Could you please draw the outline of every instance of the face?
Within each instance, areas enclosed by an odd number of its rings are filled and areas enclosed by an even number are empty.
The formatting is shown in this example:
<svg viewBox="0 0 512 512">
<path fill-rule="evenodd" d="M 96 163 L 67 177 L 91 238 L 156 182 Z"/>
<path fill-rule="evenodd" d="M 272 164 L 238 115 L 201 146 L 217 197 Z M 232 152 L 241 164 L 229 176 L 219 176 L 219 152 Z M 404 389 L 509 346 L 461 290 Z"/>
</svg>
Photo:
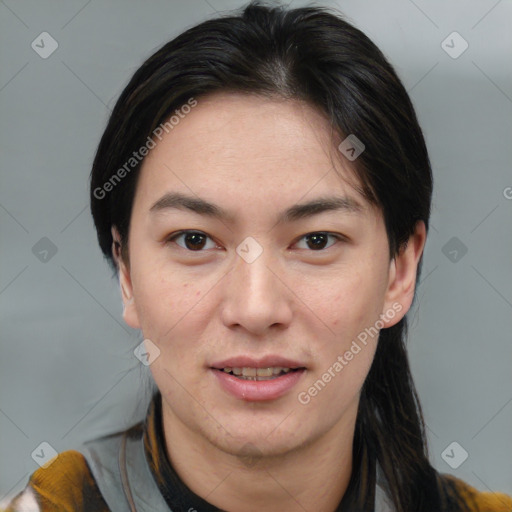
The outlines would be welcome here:
<svg viewBox="0 0 512 512">
<path fill-rule="evenodd" d="M 121 262 L 120 273 L 127 324 L 139 329 L 160 352 L 150 367 L 163 398 L 164 420 L 190 432 L 226 453 L 239 454 L 250 447 L 265 455 L 282 454 L 311 444 L 328 432 L 340 430 L 355 422 L 360 391 L 374 357 L 379 328 L 392 326 L 405 314 L 411 303 L 416 267 L 425 240 L 421 233 L 401 256 L 391 261 L 382 213 L 355 190 L 356 176 L 336 148 L 342 139 L 331 139 L 329 124 L 315 109 L 297 101 L 228 94 L 217 94 L 198 99 L 198 105 L 161 139 L 143 162 L 134 201 L 129 234 L 129 267 Z"/>
</svg>

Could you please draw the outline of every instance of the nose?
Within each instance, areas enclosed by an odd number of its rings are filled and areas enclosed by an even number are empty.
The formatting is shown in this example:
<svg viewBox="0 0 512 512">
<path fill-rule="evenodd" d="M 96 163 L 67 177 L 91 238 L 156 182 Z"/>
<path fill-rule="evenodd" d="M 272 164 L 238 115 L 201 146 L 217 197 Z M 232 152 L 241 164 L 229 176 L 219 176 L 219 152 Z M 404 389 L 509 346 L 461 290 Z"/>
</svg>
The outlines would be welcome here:
<svg viewBox="0 0 512 512">
<path fill-rule="evenodd" d="M 261 336 L 267 334 L 271 329 L 282 329 L 288 327 L 292 318 L 292 304 L 293 294 L 286 285 L 283 272 L 278 269 L 278 265 L 268 257 L 265 250 L 256 260 L 249 263 L 240 257 L 236 256 L 233 269 L 226 276 L 223 283 L 223 288 L 224 297 L 222 311 L 222 321 L 227 327 L 243 329 L 255 336 Z"/>
</svg>

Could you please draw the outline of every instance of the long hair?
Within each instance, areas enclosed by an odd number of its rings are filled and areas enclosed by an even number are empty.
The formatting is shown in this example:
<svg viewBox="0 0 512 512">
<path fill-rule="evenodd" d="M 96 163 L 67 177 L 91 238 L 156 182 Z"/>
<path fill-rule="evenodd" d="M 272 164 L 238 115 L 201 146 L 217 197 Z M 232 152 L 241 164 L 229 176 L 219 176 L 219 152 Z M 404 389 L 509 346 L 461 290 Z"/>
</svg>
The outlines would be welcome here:
<svg viewBox="0 0 512 512">
<path fill-rule="evenodd" d="M 134 151 L 154 136 L 155 129 L 170 118 L 176 109 L 209 93 L 224 91 L 303 100 L 324 114 L 336 133 L 344 137 L 354 135 L 364 143 L 366 149 L 352 164 L 364 196 L 382 210 L 388 237 L 391 258 L 395 257 L 413 233 L 416 222 L 422 220 L 428 228 L 432 190 L 432 173 L 424 138 L 408 94 L 390 63 L 371 40 L 337 13 L 326 8 L 310 7 L 289 9 L 252 2 L 239 13 L 211 19 L 187 30 L 154 53 L 134 74 L 116 104 L 98 148 L 91 175 L 91 208 L 101 249 L 113 268 L 111 226 L 117 226 L 122 242 L 122 256 L 128 261 L 127 244 L 131 211 L 140 163 L 131 169 L 104 194 L 105 185 L 129 161 Z M 354 453 L 358 468 L 380 466 L 388 485 L 388 491 L 397 512 L 444 510 L 458 510 L 460 506 L 447 500 L 443 482 L 429 461 L 423 417 L 411 375 L 405 344 L 407 323 L 405 318 L 395 325 L 381 331 L 374 360 L 361 392 L 354 442 Z M 366 475 L 354 474 L 350 482 L 356 490 L 375 485 L 375 470 Z M 366 511 L 367 503 L 362 495 L 356 506 Z"/>
</svg>

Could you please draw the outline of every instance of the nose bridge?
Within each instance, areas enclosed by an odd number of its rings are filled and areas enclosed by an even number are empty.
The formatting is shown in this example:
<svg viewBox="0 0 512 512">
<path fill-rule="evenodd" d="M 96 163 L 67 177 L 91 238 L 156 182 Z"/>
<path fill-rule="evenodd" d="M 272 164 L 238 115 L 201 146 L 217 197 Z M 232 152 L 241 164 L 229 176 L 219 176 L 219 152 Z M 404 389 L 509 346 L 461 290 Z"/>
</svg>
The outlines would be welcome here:
<svg viewBox="0 0 512 512">
<path fill-rule="evenodd" d="M 259 304 L 261 307 L 272 302 L 272 292 L 275 291 L 275 277 L 269 268 L 271 263 L 268 251 L 266 251 L 253 260 L 247 260 L 241 257 L 235 262 L 235 265 L 233 277 L 236 282 L 235 285 L 239 297 L 245 305 L 252 307 Z"/>
<path fill-rule="evenodd" d="M 236 249 L 237 255 L 234 262 L 234 274 L 239 282 L 244 283 L 255 292 L 264 291 L 259 288 L 265 288 L 272 275 L 268 267 L 274 263 L 270 248 L 267 246 L 264 248 L 262 240 L 258 241 L 252 237 L 247 237 L 240 243 Z"/>
<path fill-rule="evenodd" d="M 272 325 L 277 324 L 287 324 L 291 317 L 291 312 L 288 295 L 285 288 L 275 274 L 276 262 L 269 251 L 261 249 L 257 251 L 255 246 L 249 241 L 247 247 L 242 244 L 237 248 L 237 254 L 225 292 L 224 322 L 228 325 L 240 325 L 253 332 L 262 332 Z"/>
<path fill-rule="evenodd" d="M 268 292 L 270 291 L 270 282 L 276 278 L 269 269 L 270 259 L 267 255 L 262 255 L 253 261 L 247 261 L 240 258 L 235 265 L 235 271 L 240 277 L 240 282 L 245 283 L 248 291 L 248 296 L 262 299 L 269 298 Z"/>
</svg>

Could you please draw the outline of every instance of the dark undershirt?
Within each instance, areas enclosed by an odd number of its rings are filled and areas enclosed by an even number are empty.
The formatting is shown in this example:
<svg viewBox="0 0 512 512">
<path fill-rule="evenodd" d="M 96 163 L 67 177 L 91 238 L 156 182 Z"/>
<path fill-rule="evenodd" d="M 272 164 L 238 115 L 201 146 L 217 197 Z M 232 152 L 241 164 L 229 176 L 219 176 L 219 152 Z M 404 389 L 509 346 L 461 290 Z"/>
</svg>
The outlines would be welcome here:
<svg viewBox="0 0 512 512">
<path fill-rule="evenodd" d="M 144 448 L 151 472 L 166 503 L 173 512 L 207 512 L 216 512 L 220 510 L 191 491 L 179 477 L 172 466 L 167 455 L 162 416 L 162 400 L 161 395 L 158 391 L 153 397 L 144 426 Z M 375 483 L 374 465 L 368 459 L 365 447 L 361 445 L 356 434 L 354 441 L 352 474 L 347 489 L 341 502 L 335 512 L 366 512 L 374 510 L 375 492 Z"/>
</svg>

